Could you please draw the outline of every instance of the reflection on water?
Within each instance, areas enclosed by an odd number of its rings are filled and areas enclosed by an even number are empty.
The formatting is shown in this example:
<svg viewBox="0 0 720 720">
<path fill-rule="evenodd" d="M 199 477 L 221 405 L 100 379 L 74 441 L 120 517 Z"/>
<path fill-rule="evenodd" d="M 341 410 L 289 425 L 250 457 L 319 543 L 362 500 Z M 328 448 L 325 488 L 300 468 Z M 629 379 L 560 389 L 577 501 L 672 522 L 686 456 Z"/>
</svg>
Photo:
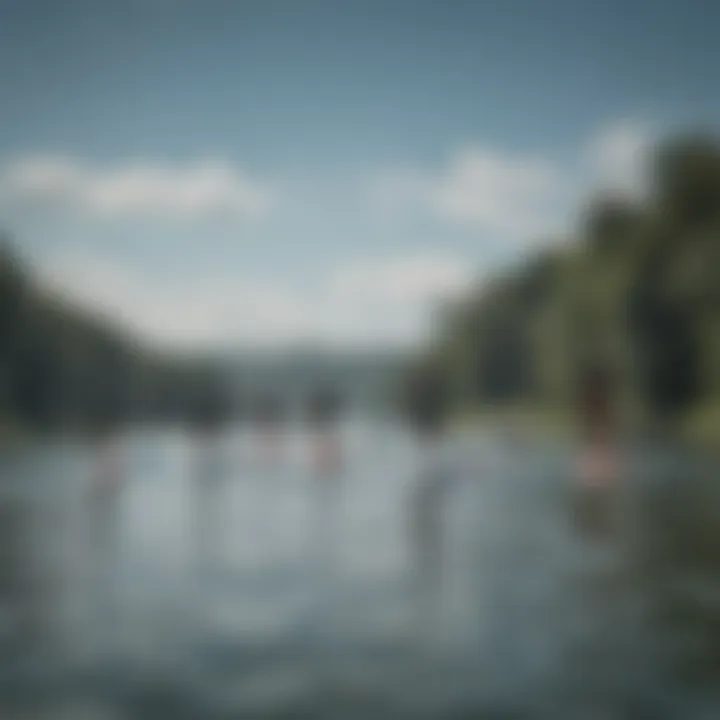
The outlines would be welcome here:
<svg viewBox="0 0 720 720">
<path fill-rule="evenodd" d="M 623 490 L 604 511 L 614 516 L 610 532 L 582 532 L 576 496 L 569 490 L 570 449 L 504 439 L 491 433 L 455 438 L 431 470 L 446 479 L 432 485 L 414 444 L 398 429 L 354 422 L 344 427 L 345 461 L 335 477 L 316 472 L 311 437 L 290 430 L 282 455 L 269 457 L 250 434 L 238 429 L 216 445 L 196 446 L 177 432 L 143 429 L 123 438 L 123 478 L 113 492 L 98 496 L 91 491 L 97 481 L 97 458 L 79 444 L 36 448 L 22 456 L 4 459 L 0 530 L 0 681 L 2 717 L 193 718 L 236 717 L 584 717 L 673 718 L 716 717 L 720 706 L 712 692 L 720 667 L 720 535 L 718 485 L 712 464 L 678 454 L 635 452 Z"/>
</svg>

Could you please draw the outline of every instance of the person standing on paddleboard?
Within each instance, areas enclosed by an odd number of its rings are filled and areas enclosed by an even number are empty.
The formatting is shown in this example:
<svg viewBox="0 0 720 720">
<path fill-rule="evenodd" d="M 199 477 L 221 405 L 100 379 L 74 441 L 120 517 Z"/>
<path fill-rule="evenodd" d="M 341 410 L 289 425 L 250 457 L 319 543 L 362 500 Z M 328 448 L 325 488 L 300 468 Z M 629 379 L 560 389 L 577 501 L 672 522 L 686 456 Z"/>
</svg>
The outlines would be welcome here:
<svg viewBox="0 0 720 720">
<path fill-rule="evenodd" d="M 321 477 L 335 476 L 342 468 L 343 456 L 339 432 L 338 423 L 342 407 L 342 400 L 339 393 L 330 387 L 324 386 L 316 389 L 309 399 L 307 417 L 312 435 L 312 464 L 315 475 Z"/>
<path fill-rule="evenodd" d="M 429 621 L 431 625 L 436 621 L 442 592 L 446 533 L 445 522 L 447 498 L 451 479 L 442 454 L 448 411 L 448 394 L 446 385 L 439 373 L 429 369 L 423 369 L 415 374 L 406 390 L 405 405 L 405 415 L 417 443 L 419 464 L 415 487 L 409 503 L 410 515 L 410 544 L 412 549 L 415 602 L 421 627 Z"/>
<path fill-rule="evenodd" d="M 228 419 L 227 409 L 219 397 L 210 397 L 199 403 L 193 410 L 191 421 L 191 428 L 193 443 L 193 456 L 191 466 L 191 479 L 194 491 L 193 511 L 195 518 L 194 536 L 196 552 L 197 576 L 201 587 L 216 572 L 222 526 L 221 517 L 223 507 L 221 482 L 224 476 L 224 460 L 222 442 Z"/>
<path fill-rule="evenodd" d="M 267 391 L 256 399 L 254 411 L 254 418 L 258 433 L 258 440 L 266 460 L 276 461 L 280 458 L 283 448 L 282 433 L 285 417 L 283 402 L 280 394 Z"/>
<path fill-rule="evenodd" d="M 580 437 L 580 448 L 576 466 L 578 508 L 581 524 L 593 533 L 604 533 L 609 531 L 612 522 L 616 485 L 619 473 L 619 453 L 613 404 L 613 377 L 607 365 L 596 363 L 585 369 L 580 380 L 578 414 Z"/>
<path fill-rule="evenodd" d="M 117 421 L 109 417 L 97 421 L 93 429 L 92 448 L 93 456 L 89 489 L 89 517 L 92 572 L 96 608 L 100 625 L 108 630 L 116 623 L 118 587 L 120 535 L 120 507 L 125 481 L 126 470 Z"/>
</svg>

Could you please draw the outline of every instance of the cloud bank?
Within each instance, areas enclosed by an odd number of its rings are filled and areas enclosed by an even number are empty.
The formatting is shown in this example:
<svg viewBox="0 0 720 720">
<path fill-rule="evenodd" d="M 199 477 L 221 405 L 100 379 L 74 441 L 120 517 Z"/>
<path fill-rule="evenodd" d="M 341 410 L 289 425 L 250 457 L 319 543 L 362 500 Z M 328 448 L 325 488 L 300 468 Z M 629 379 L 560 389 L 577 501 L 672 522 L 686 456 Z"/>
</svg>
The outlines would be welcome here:
<svg viewBox="0 0 720 720">
<path fill-rule="evenodd" d="M 21 159 L 0 171 L 0 197 L 11 202 L 53 203 L 63 208 L 106 216 L 140 215 L 184 219 L 223 213 L 240 218 L 252 218 L 264 216 L 271 208 L 274 198 L 270 188 L 239 168 L 221 160 L 208 159 L 187 165 L 168 165 L 145 161 L 135 161 L 107 167 L 61 156 L 35 156 Z"/>
<path fill-rule="evenodd" d="M 505 153 L 480 143 L 464 144 L 450 153 L 445 161 L 436 166 L 392 168 L 381 171 L 371 184 L 370 197 L 376 208 L 412 215 L 422 215 L 446 226 L 488 236 L 500 243 L 532 240 L 559 232 L 568 226 L 570 211 L 596 191 L 608 191 L 630 197 L 641 195 L 647 187 L 646 166 L 654 137 L 648 127 L 638 121 L 622 120 L 602 126 L 575 152 L 576 162 L 564 164 L 551 158 Z"/>
<path fill-rule="evenodd" d="M 613 123 L 600 129 L 587 145 L 585 156 L 595 183 L 602 189 L 611 190 L 632 197 L 642 196 L 646 191 L 648 183 L 648 162 L 654 142 L 653 133 L 645 124 L 635 121 L 626 120 Z"/>
<path fill-rule="evenodd" d="M 83 305 L 102 308 L 134 327 L 146 338 L 164 345 L 190 347 L 239 343 L 266 345 L 313 339 L 332 344 L 415 344 L 430 333 L 434 307 L 465 289 L 477 271 L 477 252 L 440 249 L 448 237 L 482 241 L 498 262 L 515 257 L 529 244 L 550 237 L 565 237 L 579 202 L 596 188 L 635 195 L 646 186 L 644 168 L 651 145 L 651 132 L 641 123 L 624 121 L 603 126 L 575 151 L 573 162 L 505 153 L 481 143 L 463 144 L 436 165 L 383 169 L 368 179 L 372 194 L 370 208 L 363 197 L 355 197 L 346 217 L 348 223 L 377 208 L 411 218 L 410 233 L 418 226 L 425 230 L 424 248 L 388 255 L 350 246 L 330 268 L 323 261 L 319 247 L 309 247 L 314 275 L 303 280 L 281 260 L 283 244 L 303 238 L 303 224 L 288 222 L 290 196 L 275 217 L 285 219 L 284 233 L 268 236 L 279 256 L 277 270 L 262 278 L 252 273 L 252 255 L 243 267 L 222 265 L 219 274 L 209 277 L 198 268 L 153 277 L 131 253 L 112 260 L 96 241 L 73 253 L 68 248 L 42 260 L 45 280 Z M 275 199 L 271 188 L 229 163 L 212 159 L 178 167 L 147 161 L 106 167 L 61 157 L 33 157 L 0 169 L 0 198 L 32 202 L 53 202 L 112 220 L 129 215 L 187 219 L 223 213 L 242 219 L 267 216 Z M 391 237 L 394 218 L 380 216 L 389 221 L 381 230 L 381 237 Z M 323 219 L 322 197 L 313 211 Z"/>
<path fill-rule="evenodd" d="M 563 186 L 564 177 L 552 163 L 541 158 L 527 158 L 508 156 L 478 144 L 468 144 L 456 150 L 442 166 L 433 168 L 404 168 L 385 171 L 376 179 L 371 192 L 374 199 L 385 207 L 411 213 L 422 213 L 440 223 L 475 232 L 479 231 L 505 238 L 522 236 L 548 223 L 550 211 L 555 208 Z"/>
<path fill-rule="evenodd" d="M 225 346 L 241 343 L 251 346 L 272 346 L 310 339 L 330 345 L 361 346 L 385 344 L 404 346 L 415 344 L 427 336 L 433 306 L 461 292 L 472 279 L 469 263 L 462 258 L 428 252 L 387 259 L 348 260 L 317 274 L 310 284 L 301 284 L 290 277 L 263 278 L 239 274 L 190 279 L 150 277 L 141 267 L 86 255 L 67 254 L 46 260 L 40 272 L 45 283 L 72 301 L 99 309 L 137 331 L 145 340 L 171 348 L 192 348 L 204 346 Z"/>
</svg>

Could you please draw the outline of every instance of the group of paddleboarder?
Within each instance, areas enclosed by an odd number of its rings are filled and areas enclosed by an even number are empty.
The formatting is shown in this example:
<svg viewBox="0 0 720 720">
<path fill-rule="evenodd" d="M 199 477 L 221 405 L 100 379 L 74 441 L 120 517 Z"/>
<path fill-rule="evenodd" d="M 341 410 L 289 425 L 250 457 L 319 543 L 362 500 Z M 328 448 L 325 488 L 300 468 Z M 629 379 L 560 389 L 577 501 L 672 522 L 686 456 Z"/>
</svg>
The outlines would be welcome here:
<svg viewBox="0 0 720 720">
<path fill-rule="evenodd" d="M 303 419 L 315 438 L 316 443 L 315 462 L 317 467 L 324 468 L 331 464 L 339 464 L 340 454 L 337 442 L 337 427 L 342 415 L 343 403 L 341 394 L 327 385 L 318 388 L 308 397 L 304 408 Z M 269 456 L 276 456 L 282 452 L 283 438 L 290 419 L 290 405 L 280 392 L 266 391 L 258 394 L 248 407 L 248 415 L 260 445 L 265 447 Z M 216 435 L 222 432 L 233 419 L 233 413 L 221 403 L 209 402 L 198 405 L 191 417 L 191 427 L 202 436 Z"/>
<path fill-rule="evenodd" d="M 446 506 L 455 478 L 443 450 L 451 407 L 448 388 L 440 374 L 428 368 L 413 375 L 404 395 L 402 411 L 415 442 L 419 464 L 412 493 L 408 500 L 408 540 L 411 548 L 415 594 L 421 603 L 436 595 L 442 583 L 445 537 L 448 532 Z M 586 370 L 580 381 L 577 411 L 581 442 L 573 486 L 574 508 L 583 528 L 595 533 L 607 530 L 611 510 L 614 482 L 620 473 L 612 403 L 612 378 L 607 369 L 597 365 Z M 346 464 L 339 425 L 347 406 L 341 393 L 330 385 L 323 385 L 310 394 L 303 405 L 302 416 L 309 431 L 311 467 L 314 476 L 324 487 L 335 486 Z M 213 484 L 205 481 L 216 474 L 212 469 L 217 440 L 223 436 L 232 419 L 225 402 L 207 401 L 198 404 L 192 417 L 191 429 L 200 462 L 193 473 L 196 477 L 198 516 L 204 516 L 198 531 L 199 538 L 206 536 L 206 525 L 212 525 L 214 515 L 202 512 L 202 508 L 213 506 Z M 117 444 L 116 426 L 105 422 L 97 431 L 97 453 L 96 472 L 91 492 L 96 508 L 94 514 L 98 537 L 108 538 L 114 526 L 113 511 L 122 484 L 124 472 Z M 268 460 L 280 461 L 291 419 L 290 405 L 280 392 L 268 390 L 258 394 L 249 407 L 256 443 Z"/>
</svg>

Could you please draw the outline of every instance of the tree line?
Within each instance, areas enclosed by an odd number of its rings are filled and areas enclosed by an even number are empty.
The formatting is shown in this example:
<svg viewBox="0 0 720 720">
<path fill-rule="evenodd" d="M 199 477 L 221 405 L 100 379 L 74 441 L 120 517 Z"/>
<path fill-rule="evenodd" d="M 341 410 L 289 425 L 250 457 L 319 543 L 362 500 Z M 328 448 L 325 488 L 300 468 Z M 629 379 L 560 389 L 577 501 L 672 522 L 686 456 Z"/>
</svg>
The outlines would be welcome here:
<svg viewBox="0 0 720 720">
<path fill-rule="evenodd" d="M 695 135 L 673 138 L 655 148 L 649 168 L 649 191 L 642 201 L 613 196 L 597 197 L 587 205 L 572 239 L 548 244 L 506 272 L 475 288 L 446 311 L 435 341 L 413 368 L 414 375 L 430 372 L 443 378 L 456 409 L 517 405 L 572 412 L 583 373 L 590 367 L 603 366 L 612 376 L 618 416 L 638 426 L 684 427 L 694 423 L 720 431 L 720 143 L 716 137 Z"/>
<path fill-rule="evenodd" d="M 201 406 L 225 404 L 230 397 L 221 374 L 211 359 L 183 357 L 162 352 L 141 343 L 135 335 L 100 316 L 73 304 L 42 286 L 5 235 L 0 241 L 0 429 L 24 432 L 84 431 L 111 423 L 142 420 L 182 420 L 191 418 Z"/>
</svg>

